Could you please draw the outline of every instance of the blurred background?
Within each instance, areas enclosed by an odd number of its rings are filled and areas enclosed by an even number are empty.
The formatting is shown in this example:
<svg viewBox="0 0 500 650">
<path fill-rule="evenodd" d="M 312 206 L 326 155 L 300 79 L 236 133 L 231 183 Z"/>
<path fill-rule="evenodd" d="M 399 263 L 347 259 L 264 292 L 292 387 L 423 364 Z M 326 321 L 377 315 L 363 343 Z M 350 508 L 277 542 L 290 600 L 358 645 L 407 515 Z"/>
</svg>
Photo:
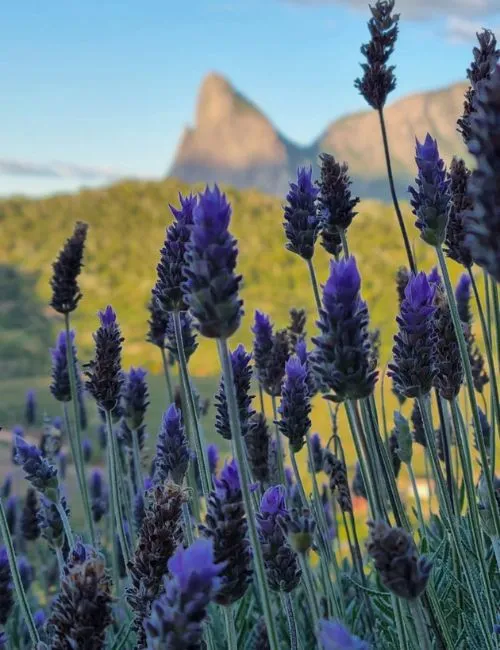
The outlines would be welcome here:
<svg viewBox="0 0 500 650">
<path fill-rule="evenodd" d="M 231 343 L 251 344 L 250 324 L 256 307 L 269 313 L 278 327 L 286 326 L 290 307 L 308 309 L 310 334 L 314 331 L 314 304 L 305 264 L 284 249 L 281 205 L 298 165 L 311 164 L 316 174 L 318 154 L 324 150 L 349 163 L 354 190 L 363 200 L 350 232 L 350 246 L 362 270 L 364 298 L 368 301 L 373 326 L 380 328 L 382 370 L 391 351 L 397 305 L 394 276 L 405 257 L 389 194 L 377 114 L 368 108 L 352 83 L 360 74 L 360 45 L 368 40 L 366 0 L 166 0 L 52 1 L 46 4 L 28 0 L 2 5 L 0 195 L 0 423 L 7 428 L 23 423 L 26 391 L 36 390 L 39 427 L 44 413 L 59 415 L 49 393 L 50 347 L 63 323 L 49 307 L 51 263 L 78 219 L 91 225 L 81 286 L 84 296 L 73 319 L 81 362 L 90 359 L 97 311 L 112 302 L 125 335 L 124 367 L 144 365 L 149 370 L 152 401 L 149 424 L 154 433 L 166 404 L 159 351 L 146 342 L 148 305 L 166 225 L 170 223 L 169 203 L 176 205 L 178 192 L 197 191 L 207 182 L 220 182 L 233 202 L 233 231 L 240 241 L 239 268 L 244 277 L 245 321 Z M 468 67 L 478 28 L 500 26 L 500 0 L 401 0 L 395 4 L 401 14 L 400 33 L 393 58 L 398 83 L 385 110 L 396 181 L 420 267 L 429 270 L 433 263 L 431 250 L 420 245 L 406 199 L 408 185 L 414 177 L 414 138 L 433 134 L 447 163 L 454 154 L 467 156 L 455 126 L 462 109 Z M 212 396 L 219 378 L 215 344 L 204 341 L 190 363 L 202 396 Z M 314 426 L 326 440 L 330 432 L 326 408 L 315 410 Z M 321 282 L 327 275 L 327 256 L 319 249 L 315 262 Z M 395 403 L 387 387 L 387 407 L 390 414 Z M 213 438 L 209 413 L 208 438 Z M 92 412 L 89 427 L 98 421 Z"/>
</svg>

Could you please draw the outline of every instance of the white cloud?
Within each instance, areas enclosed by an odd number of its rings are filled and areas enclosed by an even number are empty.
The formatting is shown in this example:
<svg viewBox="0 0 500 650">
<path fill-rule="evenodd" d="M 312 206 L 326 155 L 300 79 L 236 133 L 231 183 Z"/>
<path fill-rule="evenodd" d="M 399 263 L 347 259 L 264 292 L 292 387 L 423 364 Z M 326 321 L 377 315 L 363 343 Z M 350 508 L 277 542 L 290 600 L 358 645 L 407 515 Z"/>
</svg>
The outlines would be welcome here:
<svg viewBox="0 0 500 650">
<path fill-rule="evenodd" d="M 461 18 L 476 18 L 486 16 L 500 10 L 500 0 L 396 0 L 395 10 L 407 19 L 428 20 L 438 17 L 454 16 Z M 339 5 L 349 6 L 366 12 L 369 4 L 374 4 L 375 0 L 285 0 L 285 1 L 306 6 L 316 6 Z"/>
<path fill-rule="evenodd" d="M 91 180 L 113 181 L 125 176 L 124 172 L 114 169 L 80 165 L 71 163 L 54 162 L 46 163 L 38 163 L 22 160 L 0 158 L 0 175 L 48 178 Z"/>
<path fill-rule="evenodd" d="M 470 20 L 456 16 L 452 16 L 447 19 L 445 27 L 447 37 L 450 42 L 460 44 L 464 43 L 471 44 L 476 42 L 476 34 L 484 28 L 485 26 L 476 20 Z M 493 27 L 488 26 L 494 33 L 498 34 L 500 30 L 500 26 Z"/>
</svg>

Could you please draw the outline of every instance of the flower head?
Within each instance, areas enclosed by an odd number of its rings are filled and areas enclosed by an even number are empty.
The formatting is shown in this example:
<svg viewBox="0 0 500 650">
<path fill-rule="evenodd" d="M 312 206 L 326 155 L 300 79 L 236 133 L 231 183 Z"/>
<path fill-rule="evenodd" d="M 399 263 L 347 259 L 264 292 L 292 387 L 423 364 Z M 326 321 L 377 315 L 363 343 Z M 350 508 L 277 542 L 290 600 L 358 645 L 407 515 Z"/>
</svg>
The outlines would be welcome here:
<svg viewBox="0 0 500 650">
<path fill-rule="evenodd" d="M 255 413 L 250 419 L 245 441 L 248 460 L 253 477 L 264 485 L 269 481 L 270 473 L 269 460 L 270 436 L 265 416 L 261 413 Z"/>
<path fill-rule="evenodd" d="M 300 167 L 297 172 L 297 182 L 290 183 L 290 188 L 286 198 L 287 204 L 284 209 L 284 227 L 287 240 L 286 249 L 310 261 L 314 252 L 314 246 L 319 230 L 319 219 L 317 214 L 316 201 L 318 191 L 312 181 L 312 168 Z"/>
<path fill-rule="evenodd" d="M 53 264 L 53 275 L 50 282 L 52 289 L 52 293 L 51 306 L 58 312 L 62 314 L 67 314 L 75 310 L 82 296 L 78 283 L 78 276 L 81 270 L 88 225 L 82 222 L 76 222 L 73 235 L 67 240 L 57 259 Z"/>
<path fill-rule="evenodd" d="M 418 169 L 418 175 L 415 181 L 415 187 L 408 188 L 411 195 L 410 202 L 415 216 L 417 217 L 415 225 L 420 231 L 421 238 L 427 243 L 433 246 L 441 246 L 445 240 L 446 230 L 451 203 L 450 184 L 443 161 L 440 157 L 436 141 L 428 133 L 423 144 L 416 140 L 416 161 Z"/>
<path fill-rule="evenodd" d="M 128 426 L 132 430 L 136 430 L 142 425 L 148 404 L 148 387 L 146 381 L 147 372 L 141 368 L 131 368 L 129 373 L 125 377 L 122 394 L 124 405 L 124 416 Z"/>
<path fill-rule="evenodd" d="M 394 73 L 394 66 L 386 65 L 394 49 L 398 33 L 399 14 L 392 14 L 394 7 L 394 0 L 377 0 L 374 6 L 369 6 L 372 16 L 368 23 L 371 38 L 370 42 L 362 46 L 361 51 L 367 62 L 361 65 L 364 73 L 362 78 L 356 79 L 355 86 L 363 96 L 369 105 L 376 110 L 382 109 L 385 104 L 388 95 L 396 86 L 396 81 Z"/>
<path fill-rule="evenodd" d="M 415 276 L 411 276 L 405 291 L 405 298 L 402 304 L 400 315 L 396 318 L 399 325 L 399 333 L 394 337 L 393 360 L 389 365 L 388 375 L 392 377 L 397 391 L 407 397 L 418 397 L 427 393 L 431 390 L 435 372 L 433 361 L 434 347 L 434 335 L 433 316 L 436 310 L 434 299 L 437 285 L 429 283 L 426 273 L 421 272 Z"/>
<path fill-rule="evenodd" d="M 278 410 L 280 417 L 278 424 L 279 431 L 288 438 L 291 451 L 296 454 L 305 444 L 305 437 L 308 433 L 311 425 L 310 414 L 311 410 L 310 397 L 307 382 L 308 372 L 306 366 L 302 364 L 297 356 L 292 356 L 287 362 L 285 368 L 285 379 L 282 386 L 281 403 Z"/>
<path fill-rule="evenodd" d="M 319 640 L 322 645 L 322 650 L 369 650 L 369 645 L 357 637 L 353 635 L 339 622 L 322 619 L 320 622 L 319 635 Z"/>
<path fill-rule="evenodd" d="M 322 471 L 323 467 L 323 463 L 325 451 L 322 446 L 321 438 L 318 433 L 313 433 L 310 439 L 312 455 L 312 470 L 314 473 L 318 473 Z"/>
<path fill-rule="evenodd" d="M 324 454 L 323 468 L 329 479 L 329 486 L 332 494 L 336 493 L 338 503 L 342 512 L 353 512 L 352 500 L 348 483 L 347 470 L 345 463 L 338 458 L 328 450 Z"/>
<path fill-rule="evenodd" d="M 314 367 L 322 382 L 335 393 L 332 399 L 340 401 L 367 397 L 373 392 L 378 373 L 373 368 L 372 355 L 368 330 L 369 317 L 366 303 L 361 299 L 360 292 L 361 280 L 354 257 L 337 262 L 332 261 L 330 265 L 330 275 L 323 289 L 323 305 L 318 323 L 321 334 L 312 340 L 316 345 L 314 360 Z"/>
<path fill-rule="evenodd" d="M 466 242 L 466 221 L 468 212 L 473 208 L 473 203 L 468 192 L 468 185 L 471 173 L 468 169 L 463 160 L 454 157 L 451 164 L 448 177 L 450 185 L 451 201 L 445 240 L 444 245 L 447 256 L 467 268 L 472 267 L 473 261 L 469 247 Z"/>
<path fill-rule="evenodd" d="M 36 413 L 37 409 L 36 394 L 34 390 L 31 389 L 26 392 L 25 413 L 25 418 L 27 426 L 33 426 L 36 421 Z"/>
<path fill-rule="evenodd" d="M 256 311 L 253 329 L 254 339 L 253 354 L 257 378 L 265 392 L 272 396 L 278 396 L 281 391 L 281 386 L 285 372 L 285 365 L 290 353 L 290 342 L 287 330 L 281 330 L 274 333 L 272 324 L 268 316 L 262 312 Z"/>
<path fill-rule="evenodd" d="M 197 335 L 194 329 L 194 322 L 190 312 L 184 311 L 179 313 L 181 328 L 181 338 L 185 356 L 188 362 L 198 347 Z M 175 333 L 174 318 L 173 314 L 169 313 L 166 320 L 165 341 L 165 346 L 168 350 L 173 360 L 178 361 L 178 351 Z"/>
<path fill-rule="evenodd" d="M 67 361 L 67 336 L 65 331 L 61 331 L 58 335 L 55 348 L 51 349 L 52 365 L 52 378 L 50 390 L 55 399 L 61 402 L 69 402 L 71 399 L 70 382 Z M 74 344 L 74 331 L 70 331 L 70 336 L 71 344 L 73 347 L 73 358 L 76 359 Z"/>
<path fill-rule="evenodd" d="M 86 388 L 96 401 L 100 409 L 111 412 L 116 408 L 120 400 L 123 381 L 123 374 L 121 368 L 121 352 L 123 339 L 117 322 L 116 314 L 110 305 L 105 310 L 99 313 L 100 326 L 94 335 L 95 347 L 95 358 L 85 365 L 85 373 L 87 377 Z"/>
<path fill-rule="evenodd" d="M 108 511 L 109 507 L 109 498 L 108 491 L 103 474 L 100 470 L 96 469 L 91 474 L 89 482 L 89 492 L 91 504 L 91 508 L 94 522 L 98 523 L 105 515 Z"/>
<path fill-rule="evenodd" d="M 5 547 L 1 545 L 0 550 L 0 624 L 5 625 L 8 620 L 14 604 L 12 588 L 12 581 L 10 567 L 7 552 Z"/>
<path fill-rule="evenodd" d="M 242 302 L 237 295 L 242 277 L 235 274 L 237 255 L 236 241 L 228 231 L 232 207 L 216 185 L 212 191 L 208 188 L 199 197 L 199 201 L 193 211 L 193 222 L 191 237 L 187 249 L 185 274 L 186 280 L 183 285 L 184 298 L 197 322 L 197 327 L 202 335 L 211 338 L 228 338 L 238 329 L 242 315 Z"/>
<path fill-rule="evenodd" d="M 242 435 L 245 436 L 247 432 L 249 420 L 254 412 L 251 406 L 252 396 L 249 394 L 252 375 L 251 358 L 251 354 L 247 353 L 244 347 L 240 344 L 231 354 L 231 362 L 233 373 L 233 381 L 235 389 Z M 225 385 L 224 377 L 221 377 L 219 387 L 215 396 L 216 412 L 215 429 L 225 440 L 231 440 L 231 431 Z"/>
<path fill-rule="evenodd" d="M 203 635 L 203 623 L 207 615 L 207 607 L 217 594 L 220 584 L 220 574 L 224 568 L 224 564 L 215 564 L 213 542 L 205 539 L 198 539 L 186 549 L 180 546 L 168 564 L 171 578 L 165 580 L 164 592 L 153 604 L 151 615 L 145 623 L 144 627 L 147 635 L 148 647 L 154 650 L 165 648 L 175 650 L 200 647 Z"/>
<path fill-rule="evenodd" d="M 22 466 L 27 479 L 32 485 L 35 488 L 47 498 L 56 503 L 58 499 L 58 486 L 57 469 L 50 464 L 47 459 L 43 457 L 42 453 L 38 447 L 29 444 L 23 438 L 18 436 L 16 439 L 16 457 L 18 464 Z"/>
<path fill-rule="evenodd" d="M 168 316 L 168 312 L 164 312 L 156 300 L 154 294 L 153 294 L 152 298 L 148 305 L 148 308 L 150 315 L 148 322 L 149 328 L 146 338 L 147 341 L 161 349 L 164 349 Z"/>
<path fill-rule="evenodd" d="M 329 254 L 336 256 L 340 253 L 341 245 L 340 230 L 345 231 L 351 224 L 353 219 L 356 215 L 355 208 L 360 199 L 356 197 L 352 198 L 350 187 L 352 183 L 348 174 L 348 167 L 346 163 L 339 164 L 332 155 L 323 152 L 320 156 L 320 163 L 321 177 L 318 183 L 319 189 L 318 205 L 319 209 L 322 245 Z"/>
<path fill-rule="evenodd" d="M 188 442 L 183 424 L 181 412 L 172 404 L 164 414 L 157 441 L 155 464 L 154 483 L 159 484 L 163 483 L 169 478 L 178 485 L 182 485 L 183 479 L 187 471 L 190 456 L 189 451 Z"/>
<path fill-rule="evenodd" d="M 436 310 L 434 316 L 434 328 L 436 340 L 434 358 L 435 375 L 434 384 L 442 398 L 450 401 L 457 397 L 460 391 L 464 377 L 464 370 L 461 358 L 459 345 L 452 319 L 449 304 L 443 291 L 439 289 L 436 294 Z"/>
</svg>

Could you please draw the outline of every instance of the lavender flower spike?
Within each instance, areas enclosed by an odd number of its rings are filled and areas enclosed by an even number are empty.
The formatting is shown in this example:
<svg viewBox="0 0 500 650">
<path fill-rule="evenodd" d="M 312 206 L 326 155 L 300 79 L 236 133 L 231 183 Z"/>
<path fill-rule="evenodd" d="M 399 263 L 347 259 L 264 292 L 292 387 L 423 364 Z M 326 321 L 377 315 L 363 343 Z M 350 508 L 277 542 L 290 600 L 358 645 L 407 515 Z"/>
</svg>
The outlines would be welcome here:
<svg viewBox="0 0 500 650">
<path fill-rule="evenodd" d="M 0 624 L 5 625 L 8 620 L 14 604 L 12 589 L 12 580 L 9 562 L 6 549 L 3 545 L 0 549 Z"/>
<path fill-rule="evenodd" d="M 319 638 L 322 650 L 369 650 L 369 645 L 365 642 L 350 633 L 340 622 L 323 619 L 320 621 Z"/>
<path fill-rule="evenodd" d="M 290 353 L 290 343 L 288 334 L 286 330 L 279 331 L 274 334 L 272 324 L 268 316 L 262 312 L 256 311 L 253 329 L 254 339 L 253 353 L 257 378 L 264 391 L 272 396 L 278 396 L 281 391 L 281 386 L 285 372 L 285 365 Z"/>
<path fill-rule="evenodd" d="M 131 368 L 125 380 L 122 396 L 124 403 L 124 416 L 127 424 L 130 430 L 137 430 L 143 423 L 146 411 L 149 404 L 148 399 L 148 387 L 145 379 L 147 372 L 141 368 Z"/>
<path fill-rule="evenodd" d="M 33 426 L 36 421 L 36 395 L 34 390 L 28 390 L 26 394 L 25 413 L 25 418 L 27 426 Z"/>
<path fill-rule="evenodd" d="M 50 391 L 56 400 L 62 402 L 69 402 L 71 398 L 70 382 L 67 361 L 67 336 L 65 331 L 61 331 L 57 338 L 55 348 L 51 349 L 52 365 L 52 381 L 50 387 Z M 74 331 L 70 331 L 71 346 L 73 343 L 75 334 Z M 73 345 L 73 359 L 76 359 L 76 351 Z"/>
<path fill-rule="evenodd" d="M 425 140 L 422 144 L 416 139 L 416 161 L 418 169 L 418 175 L 415 181 L 416 187 L 408 187 L 411 197 L 410 201 L 416 220 L 416 226 L 420 231 L 421 238 L 427 243 L 433 246 L 441 246 L 445 240 L 447 224 L 451 206 L 450 180 L 447 175 L 444 163 L 440 157 L 436 140 L 427 134 Z"/>
<path fill-rule="evenodd" d="M 246 352 L 244 347 L 240 344 L 231 354 L 231 361 L 233 372 L 233 376 L 236 393 L 242 435 L 245 436 L 247 432 L 250 418 L 254 412 L 251 406 L 252 397 L 249 393 L 252 375 L 251 360 L 251 355 Z M 231 440 L 231 429 L 230 425 L 228 407 L 224 382 L 224 377 L 221 377 L 219 387 L 215 396 L 216 414 L 215 429 L 225 440 Z"/>
<path fill-rule="evenodd" d="M 85 365 L 85 373 L 87 377 L 86 388 L 96 401 L 99 407 L 106 411 L 113 411 L 120 399 L 123 380 L 121 368 L 121 352 L 123 339 L 116 319 L 116 315 L 112 307 L 108 306 L 103 312 L 99 312 L 100 326 L 94 335 L 95 347 L 95 358 Z"/>
<path fill-rule="evenodd" d="M 175 484 L 181 486 L 188 467 L 190 454 L 187 439 L 183 425 L 181 413 L 173 403 L 164 414 L 158 437 L 156 451 L 154 481 L 155 484 L 163 484 L 169 477 Z"/>
<path fill-rule="evenodd" d="M 199 196 L 199 202 L 193 211 L 193 224 L 190 241 L 187 248 L 185 274 L 186 280 L 183 284 L 184 299 L 197 322 L 197 326 L 201 334 L 209 338 L 229 338 L 239 327 L 243 311 L 242 303 L 238 295 L 241 276 L 235 274 L 237 255 L 236 241 L 228 231 L 232 208 L 224 195 L 215 184 L 213 191 L 208 188 Z"/>
<path fill-rule="evenodd" d="M 312 339 L 316 346 L 314 354 L 314 369 L 323 383 L 336 393 L 331 399 L 338 401 L 349 399 L 360 399 L 368 396 L 373 392 L 377 378 L 377 372 L 373 369 L 372 356 L 368 327 L 369 320 L 367 307 L 360 295 L 361 280 L 354 256 L 338 262 L 332 261 L 330 265 L 330 275 L 323 289 L 323 305 L 318 323 L 321 332 L 320 336 Z"/>
<path fill-rule="evenodd" d="M 35 488 L 48 499 L 54 503 L 58 503 L 59 494 L 58 485 L 57 470 L 43 457 L 39 448 L 28 443 L 22 438 L 19 435 L 16 439 L 16 461 L 22 466 L 28 480 L 32 485 Z"/>
<path fill-rule="evenodd" d="M 312 168 L 301 167 L 297 172 L 297 182 L 290 183 L 290 188 L 286 198 L 287 204 L 284 209 L 284 227 L 287 240 L 286 249 L 309 261 L 314 255 L 314 246 L 319 230 L 319 219 L 317 214 L 316 201 L 318 191 L 312 181 Z"/>
<path fill-rule="evenodd" d="M 164 648 L 171 650 L 201 649 L 203 633 L 203 623 L 207 616 L 207 607 L 214 598 L 220 586 L 220 574 L 224 568 L 224 564 L 215 564 L 213 544 L 210 540 L 199 539 L 186 549 L 180 545 L 168 564 L 171 579 L 165 580 L 165 592 L 153 603 L 151 615 L 144 625 L 148 644 L 148 650 L 160 650 Z"/>
<path fill-rule="evenodd" d="M 73 235 L 67 240 L 57 259 L 53 264 L 53 275 L 50 283 L 52 288 L 52 294 L 51 305 L 58 313 L 67 314 L 75 310 L 82 296 L 77 280 L 81 270 L 84 249 L 87 233 L 88 225 L 82 222 L 76 222 Z"/>
<path fill-rule="evenodd" d="M 311 409 L 310 398 L 307 383 L 308 370 L 306 366 L 302 364 L 297 356 L 293 356 L 286 363 L 286 374 L 282 389 L 281 402 L 278 411 L 281 417 L 278 423 L 279 430 L 289 441 L 290 448 L 293 454 L 301 450 L 305 442 L 305 437 L 309 431 L 311 424 L 310 416 Z"/>
<path fill-rule="evenodd" d="M 399 333 L 394 337 L 393 360 L 389 365 L 388 375 L 392 378 L 397 392 L 407 397 L 419 397 L 426 394 L 431 390 L 435 374 L 435 370 L 433 362 L 434 344 L 434 335 L 433 316 L 436 310 L 434 299 L 436 286 L 430 284 L 425 274 L 421 271 L 417 276 L 412 275 L 405 290 L 405 298 L 402 304 L 400 315 L 396 318 L 399 325 Z"/>
</svg>

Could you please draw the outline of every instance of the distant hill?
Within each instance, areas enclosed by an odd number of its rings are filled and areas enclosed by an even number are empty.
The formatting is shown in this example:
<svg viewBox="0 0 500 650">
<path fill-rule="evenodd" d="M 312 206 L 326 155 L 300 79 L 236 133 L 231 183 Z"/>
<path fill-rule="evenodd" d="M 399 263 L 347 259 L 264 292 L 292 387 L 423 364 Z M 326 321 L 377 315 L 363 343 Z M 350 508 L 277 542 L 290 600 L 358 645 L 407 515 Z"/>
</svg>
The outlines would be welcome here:
<svg viewBox="0 0 500 650">
<path fill-rule="evenodd" d="M 84 296 L 74 316 L 81 361 L 87 361 L 92 353 L 92 333 L 97 327 L 97 311 L 111 303 L 117 311 L 126 341 L 124 346 L 125 364 L 145 365 L 156 371 L 160 370 L 158 350 L 145 342 L 148 314 L 146 307 L 155 278 L 156 266 L 166 227 L 171 221 L 168 203 L 177 204 L 177 193 L 201 189 L 172 179 L 158 182 L 123 181 L 104 189 L 85 190 L 73 195 L 59 195 L 43 199 L 14 198 L 0 201 L 0 260 L 6 264 L 4 278 L 7 288 L 0 303 L 0 333 L 4 333 L 6 346 L 0 347 L 0 366 L 4 375 L 47 374 L 51 366 L 47 347 L 63 323 L 49 307 L 51 263 L 77 220 L 86 220 L 90 225 L 87 250 L 81 283 Z M 244 276 L 243 296 L 246 314 L 242 327 L 230 343 L 251 343 L 250 325 L 256 307 L 270 313 L 280 327 L 285 326 L 291 306 L 306 307 L 310 315 L 309 331 L 314 331 L 315 312 L 306 265 L 301 259 L 285 250 L 280 200 L 252 190 L 240 191 L 228 188 L 228 195 L 233 205 L 232 229 L 240 243 L 239 270 Z M 396 311 L 395 271 L 406 260 L 392 207 L 375 202 L 362 202 L 349 233 L 351 251 L 356 255 L 363 275 L 363 293 L 369 304 L 373 325 L 381 328 L 384 359 L 389 355 Z M 214 341 L 205 341 L 192 360 L 193 372 L 207 376 L 219 372 Z M 422 268 L 430 268 L 433 258 L 431 248 L 421 244 L 405 203 L 409 231 Z M 319 245 L 315 260 L 320 282 L 326 280 L 328 257 Z M 28 285 L 20 284 L 22 278 L 30 278 Z"/>
<path fill-rule="evenodd" d="M 318 154 L 324 150 L 349 163 L 353 177 L 355 190 L 361 197 L 385 200 L 389 198 L 378 117 L 375 111 L 369 110 L 344 117 L 330 124 L 320 136 L 308 147 L 300 147 L 286 138 L 254 104 L 242 95 L 221 75 L 212 72 L 204 79 L 199 92 L 194 126 L 185 128 L 169 175 L 191 183 L 215 181 L 241 188 L 254 187 L 270 194 L 283 195 L 299 164 L 316 164 Z M 456 120 L 461 111 L 466 84 L 456 84 L 441 90 L 407 96 L 389 105 L 386 110 L 386 118 L 398 190 L 405 192 L 414 175 L 414 136 L 421 138 L 429 131 L 439 142 L 442 155 L 449 161 L 454 154 L 464 155 L 464 146 L 456 130 Z"/>
</svg>

